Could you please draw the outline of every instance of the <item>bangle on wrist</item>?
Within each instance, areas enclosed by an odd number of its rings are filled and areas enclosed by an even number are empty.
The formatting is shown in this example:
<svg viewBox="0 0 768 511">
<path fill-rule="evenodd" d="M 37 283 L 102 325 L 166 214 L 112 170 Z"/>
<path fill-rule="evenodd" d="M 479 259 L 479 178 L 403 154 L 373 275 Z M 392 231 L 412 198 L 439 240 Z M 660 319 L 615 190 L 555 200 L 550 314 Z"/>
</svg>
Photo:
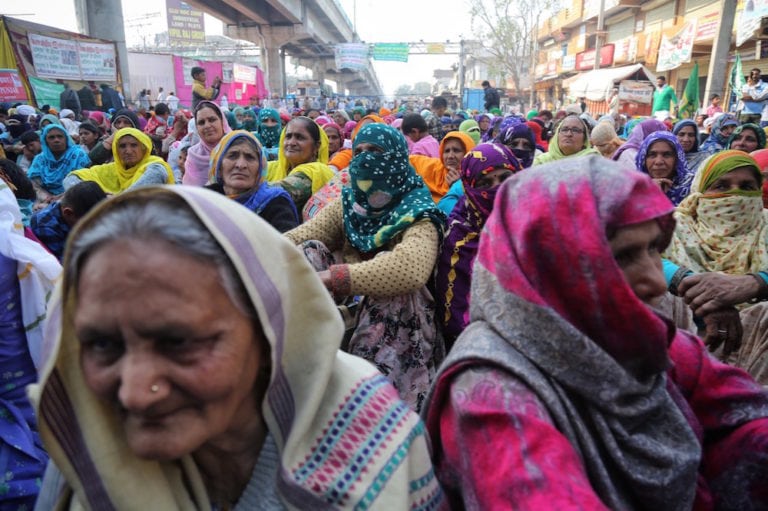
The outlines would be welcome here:
<svg viewBox="0 0 768 511">
<path fill-rule="evenodd" d="M 669 289 L 668 287 L 669 292 L 676 296 L 680 296 L 678 292 L 678 286 L 684 279 L 686 277 L 693 274 L 692 270 L 684 266 L 680 266 L 675 272 L 670 282 Z"/>
<path fill-rule="evenodd" d="M 763 301 L 768 300 L 768 283 L 764 280 L 760 274 L 756 273 L 749 273 L 748 275 L 752 277 L 757 281 L 759 286 L 757 295 L 753 298 L 747 302 L 753 304 Z"/>
</svg>

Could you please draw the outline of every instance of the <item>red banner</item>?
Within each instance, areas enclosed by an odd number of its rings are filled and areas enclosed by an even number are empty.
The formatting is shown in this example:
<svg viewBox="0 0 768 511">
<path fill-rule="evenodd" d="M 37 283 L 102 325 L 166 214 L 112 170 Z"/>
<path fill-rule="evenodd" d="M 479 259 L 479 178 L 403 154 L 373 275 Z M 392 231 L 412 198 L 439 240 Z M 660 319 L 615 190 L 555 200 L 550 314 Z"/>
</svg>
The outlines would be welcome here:
<svg viewBox="0 0 768 511">
<path fill-rule="evenodd" d="M 582 71 L 594 69 L 596 54 L 595 49 L 585 51 L 576 54 L 576 70 Z M 599 67 L 607 67 L 612 65 L 613 61 L 615 48 L 614 44 L 603 45 L 600 51 L 600 60 Z"/>
<path fill-rule="evenodd" d="M 4 101 L 12 103 L 19 102 L 27 102 L 28 100 L 27 94 L 20 76 L 17 70 L 5 69 L 0 69 L 0 96 Z"/>
</svg>

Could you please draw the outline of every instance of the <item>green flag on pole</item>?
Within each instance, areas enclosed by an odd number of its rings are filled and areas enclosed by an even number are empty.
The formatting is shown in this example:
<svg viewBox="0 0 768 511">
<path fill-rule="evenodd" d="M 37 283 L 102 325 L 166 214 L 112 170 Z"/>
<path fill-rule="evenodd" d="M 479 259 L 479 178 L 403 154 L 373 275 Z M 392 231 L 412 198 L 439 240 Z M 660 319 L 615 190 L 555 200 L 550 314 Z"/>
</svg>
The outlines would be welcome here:
<svg viewBox="0 0 768 511">
<path fill-rule="evenodd" d="M 737 98 L 741 98 L 741 91 L 743 87 L 746 83 L 743 73 L 742 68 L 741 57 L 737 51 L 735 62 L 731 70 L 730 81 L 730 85 L 732 94 L 736 94 Z"/>
<path fill-rule="evenodd" d="M 698 62 L 695 62 L 683 94 L 679 107 L 679 118 L 688 119 L 694 118 L 698 109 L 700 104 L 699 93 L 699 69 Z"/>
</svg>

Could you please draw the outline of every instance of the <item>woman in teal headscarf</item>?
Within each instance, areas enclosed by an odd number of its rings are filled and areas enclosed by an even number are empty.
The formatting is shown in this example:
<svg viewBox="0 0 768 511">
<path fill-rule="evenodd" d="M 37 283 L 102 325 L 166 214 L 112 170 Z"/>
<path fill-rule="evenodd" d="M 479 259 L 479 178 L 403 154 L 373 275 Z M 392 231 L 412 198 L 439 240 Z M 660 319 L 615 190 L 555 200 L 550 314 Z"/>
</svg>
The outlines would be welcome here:
<svg viewBox="0 0 768 511">
<path fill-rule="evenodd" d="M 243 116 L 242 129 L 251 132 L 255 132 L 257 129 L 256 113 L 250 108 L 246 108 L 243 112 Z"/>
<path fill-rule="evenodd" d="M 50 203 L 64 193 L 63 180 L 70 172 L 91 166 L 91 162 L 88 156 L 82 148 L 74 142 L 61 124 L 49 124 L 42 131 L 41 140 L 42 152 L 35 156 L 28 171 L 28 176 L 32 181 L 37 193 L 38 203 Z"/>
<path fill-rule="evenodd" d="M 227 109 L 222 109 L 223 112 L 226 118 L 228 123 L 233 130 L 241 129 L 240 124 L 234 112 Z"/>
<path fill-rule="evenodd" d="M 270 108 L 263 108 L 259 111 L 257 128 L 255 134 L 261 143 L 269 161 L 277 159 L 279 148 L 280 136 L 282 129 L 282 125 L 280 116 L 277 110 Z"/>
<path fill-rule="evenodd" d="M 372 362 L 392 381 L 403 399 L 417 410 L 426 395 L 445 349 L 437 335 L 434 318 L 434 300 L 425 287 L 435 265 L 442 236 L 444 218 L 435 205 L 428 190 L 409 162 L 407 145 L 404 138 L 396 129 L 384 124 L 373 123 L 364 126 L 356 135 L 353 146 L 354 156 L 349 167 L 351 186 L 342 190 L 342 197 L 331 203 L 303 225 L 285 234 L 302 247 L 328 289 L 337 298 L 362 297 L 357 317 L 349 318 L 349 327 L 352 331 L 348 351 Z M 339 261 L 331 254 L 330 250 L 342 253 Z"/>
</svg>

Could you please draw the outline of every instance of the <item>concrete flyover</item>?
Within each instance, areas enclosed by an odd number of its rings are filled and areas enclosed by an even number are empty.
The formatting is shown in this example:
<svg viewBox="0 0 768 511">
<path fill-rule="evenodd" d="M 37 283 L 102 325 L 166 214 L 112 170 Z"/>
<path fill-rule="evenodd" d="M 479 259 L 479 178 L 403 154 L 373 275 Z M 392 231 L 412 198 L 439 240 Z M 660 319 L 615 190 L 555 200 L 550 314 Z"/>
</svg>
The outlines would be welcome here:
<svg viewBox="0 0 768 511">
<path fill-rule="evenodd" d="M 374 70 L 370 65 L 365 71 L 336 70 L 332 46 L 338 43 L 360 42 L 352 25 L 337 0 L 185 0 L 190 4 L 222 20 L 226 25 L 226 36 L 253 42 L 261 47 L 263 65 L 267 75 L 268 86 L 271 92 L 285 96 L 285 56 L 291 56 L 298 64 L 312 69 L 316 79 L 320 81 L 327 79 L 337 82 L 341 93 L 345 88 L 350 94 L 381 95 L 382 91 Z"/>
</svg>

